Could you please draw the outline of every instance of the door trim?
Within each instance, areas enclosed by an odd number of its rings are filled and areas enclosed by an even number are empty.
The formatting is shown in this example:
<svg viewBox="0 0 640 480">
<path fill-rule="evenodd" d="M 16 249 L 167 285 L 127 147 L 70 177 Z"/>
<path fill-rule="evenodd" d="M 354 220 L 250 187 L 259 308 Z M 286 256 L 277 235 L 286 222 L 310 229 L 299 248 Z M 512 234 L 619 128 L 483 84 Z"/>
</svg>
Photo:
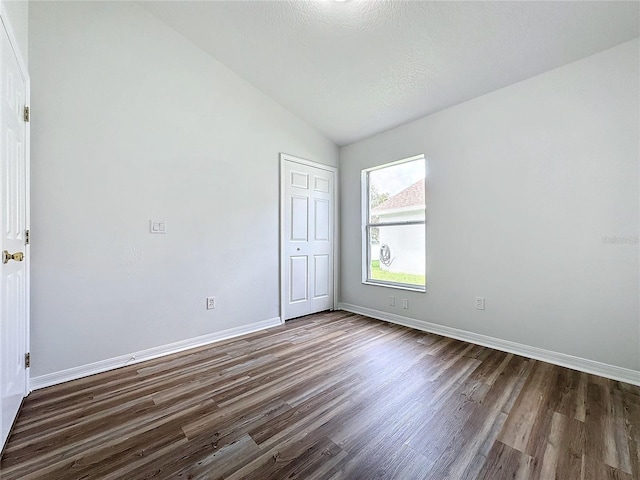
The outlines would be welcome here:
<svg viewBox="0 0 640 480">
<path fill-rule="evenodd" d="M 284 221 L 285 221 L 285 182 L 284 167 L 286 162 L 292 162 L 331 172 L 333 175 L 333 203 L 332 208 L 333 212 L 333 235 L 331 241 L 331 248 L 333 259 L 333 310 L 337 310 L 338 300 L 338 276 L 339 240 L 338 193 L 338 168 L 308 160 L 285 153 L 280 153 L 280 207 L 279 224 L 280 270 L 279 275 L 280 297 L 280 307 L 279 311 L 281 324 L 285 324 L 285 307 L 286 303 L 285 278 L 286 265 Z"/>
</svg>

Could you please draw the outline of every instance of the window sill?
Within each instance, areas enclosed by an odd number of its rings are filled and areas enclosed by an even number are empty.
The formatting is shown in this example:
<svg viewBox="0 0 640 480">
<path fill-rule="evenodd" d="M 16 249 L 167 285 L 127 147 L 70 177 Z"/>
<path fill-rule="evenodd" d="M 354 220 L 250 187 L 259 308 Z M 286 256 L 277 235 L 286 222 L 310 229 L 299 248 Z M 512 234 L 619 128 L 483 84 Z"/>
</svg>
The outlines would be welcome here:
<svg viewBox="0 0 640 480">
<path fill-rule="evenodd" d="M 391 283 L 385 282 L 380 282 L 368 280 L 364 280 L 366 281 L 362 281 L 362 284 L 383 287 L 391 288 L 401 290 L 412 291 L 422 293 L 426 293 L 426 287 L 414 286 L 398 284 Z"/>
</svg>

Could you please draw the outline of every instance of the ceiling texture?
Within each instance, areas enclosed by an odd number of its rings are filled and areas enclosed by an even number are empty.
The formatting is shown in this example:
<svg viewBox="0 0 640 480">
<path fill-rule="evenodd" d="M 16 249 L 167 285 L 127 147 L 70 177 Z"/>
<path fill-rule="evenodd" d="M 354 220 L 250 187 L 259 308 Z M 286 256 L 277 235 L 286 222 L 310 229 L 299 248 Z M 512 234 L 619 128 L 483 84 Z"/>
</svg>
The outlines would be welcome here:
<svg viewBox="0 0 640 480">
<path fill-rule="evenodd" d="M 588 1 L 511 2 L 359 1 L 307 1 L 142 1 L 142 6 L 250 83 L 342 146 L 566 64 L 640 36 L 640 2 Z"/>
</svg>

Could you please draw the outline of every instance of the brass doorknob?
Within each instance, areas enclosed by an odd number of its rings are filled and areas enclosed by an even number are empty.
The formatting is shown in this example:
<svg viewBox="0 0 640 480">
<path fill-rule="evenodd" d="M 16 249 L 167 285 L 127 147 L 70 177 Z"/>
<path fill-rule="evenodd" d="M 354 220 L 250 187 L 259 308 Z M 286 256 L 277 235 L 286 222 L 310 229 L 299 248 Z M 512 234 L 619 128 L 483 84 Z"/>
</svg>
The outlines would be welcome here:
<svg viewBox="0 0 640 480">
<path fill-rule="evenodd" d="M 23 261 L 24 257 L 24 253 L 20 252 L 18 252 L 11 254 L 6 250 L 4 250 L 2 255 L 4 264 L 8 263 L 10 260 L 19 261 L 19 262 Z"/>
</svg>

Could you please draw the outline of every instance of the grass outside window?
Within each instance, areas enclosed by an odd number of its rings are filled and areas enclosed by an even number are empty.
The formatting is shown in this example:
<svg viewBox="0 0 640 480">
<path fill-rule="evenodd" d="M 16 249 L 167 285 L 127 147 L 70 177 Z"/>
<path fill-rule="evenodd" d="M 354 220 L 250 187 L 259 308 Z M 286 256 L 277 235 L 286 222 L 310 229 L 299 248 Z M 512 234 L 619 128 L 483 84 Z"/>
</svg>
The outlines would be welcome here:
<svg viewBox="0 0 640 480">
<path fill-rule="evenodd" d="M 425 286 L 426 275 L 421 275 L 397 272 L 391 272 L 380 268 L 380 260 L 373 260 L 371 263 L 370 279 L 374 280 L 387 281 L 397 283 Z"/>
</svg>

